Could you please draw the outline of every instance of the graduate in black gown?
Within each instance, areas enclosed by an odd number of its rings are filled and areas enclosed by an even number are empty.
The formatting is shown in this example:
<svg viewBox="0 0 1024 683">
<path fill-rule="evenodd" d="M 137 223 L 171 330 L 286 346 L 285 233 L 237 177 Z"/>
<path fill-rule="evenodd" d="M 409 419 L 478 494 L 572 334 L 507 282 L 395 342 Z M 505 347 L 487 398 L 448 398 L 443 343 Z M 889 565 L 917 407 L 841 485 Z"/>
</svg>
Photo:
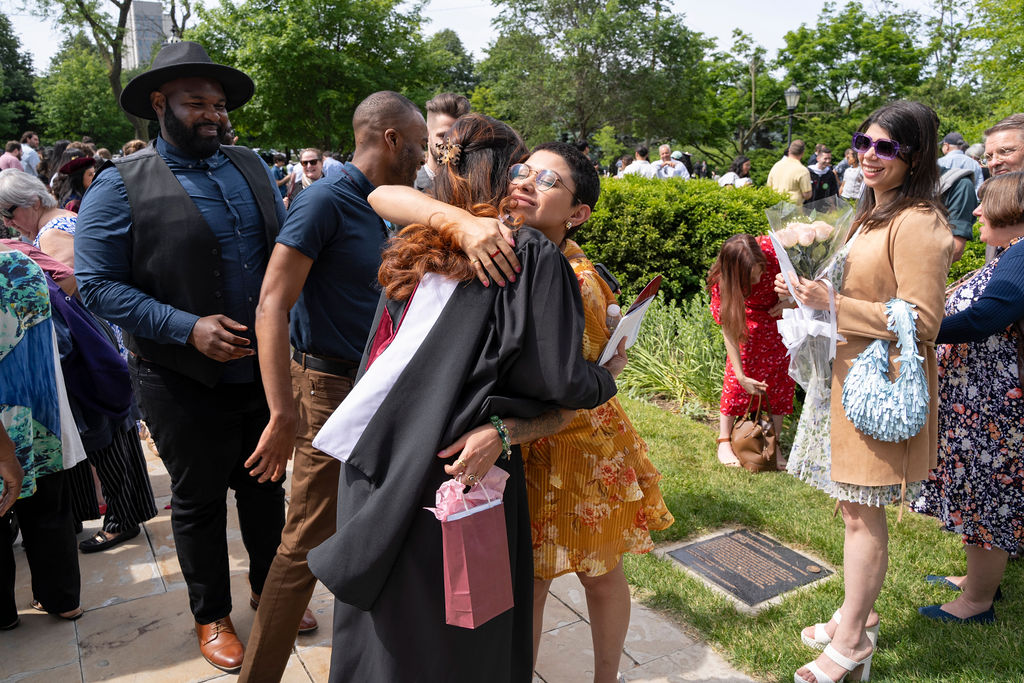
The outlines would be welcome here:
<svg viewBox="0 0 1024 683">
<path fill-rule="evenodd" d="M 583 313 L 576 276 L 556 245 L 531 227 L 519 228 L 514 249 L 522 268 L 517 280 L 502 288 L 476 282 L 478 264 L 467 261 L 443 226 L 411 226 L 386 250 L 380 276 L 385 289 L 355 388 L 317 438 L 317 447 L 342 459 L 337 533 L 308 555 L 310 569 L 336 595 L 331 681 L 443 682 L 498 681 L 530 682 L 532 675 L 532 583 L 531 537 L 522 462 L 516 446 L 510 459 L 493 463 L 509 472 L 504 501 L 515 607 L 473 630 L 445 625 L 441 524 L 425 507 L 433 507 L 435 490 L 460 468 L 435 456 L 441 449 L 472 428 L 489 423 L 489 416 L 532 418 L 558 408 L 593 408 L 615 395 L 615 383 L 609 371 L 582 360 Z M 453 125 L 434 190 L 439 199 L 491 216 L 507 192 L 507 168 L 526 158 L 526 148 L 510 127 L 486 116 L 468 114 Z M 473 469 L 481 475 L 489 467 L 474 460 Z"/>
</svg>

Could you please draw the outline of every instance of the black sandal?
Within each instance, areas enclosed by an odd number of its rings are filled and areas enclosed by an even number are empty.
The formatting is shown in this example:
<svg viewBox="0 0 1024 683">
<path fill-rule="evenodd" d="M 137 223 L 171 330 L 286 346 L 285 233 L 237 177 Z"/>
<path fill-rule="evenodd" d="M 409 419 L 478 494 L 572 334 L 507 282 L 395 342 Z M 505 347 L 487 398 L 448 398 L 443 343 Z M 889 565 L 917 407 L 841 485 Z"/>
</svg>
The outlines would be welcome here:
<svg viewBox="0 0 1024 683">
<path fill-rule="evenodd" d="M 31 608 L 37 611 L 47 613 L 58 618 L 70 621 L 74 621 L 80 618 L 84 614 L 84 610 L 80 606 L 70 611 L 62 613 L 50 613 L 45 608 L 38 600 L 33 600 L 30 604 Z"/>
<path fill-rule="evenodd" d="M 102 530 L 97 531 L 95 535 L 80 542 L 79 547 L 80 551 L 84 553 L 93 553 L 102 551 L 116 546 L 137 536 L 141 529 L 137 526 L 121 532 L 112 538 L 108 538 Z"/>
</svg>

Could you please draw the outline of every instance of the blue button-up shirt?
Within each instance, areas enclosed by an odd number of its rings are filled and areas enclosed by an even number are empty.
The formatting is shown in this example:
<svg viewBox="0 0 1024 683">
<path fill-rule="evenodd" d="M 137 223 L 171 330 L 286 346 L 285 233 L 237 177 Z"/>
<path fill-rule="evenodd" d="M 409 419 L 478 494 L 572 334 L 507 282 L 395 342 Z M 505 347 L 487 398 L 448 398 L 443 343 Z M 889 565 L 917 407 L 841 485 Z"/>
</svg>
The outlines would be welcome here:
<svg viewBox="0 0 1024 683">
<path fill-rule="evenodd" d="M 100 316 L 121 326 L 134 335 L 167 344 L 185 344 L 199 316 L 158 301 L 135 286 L 131 276 L 131 209 L 123 180 L 115 168 L 106 170 L 96 177 L 82 203 L 75 238 L 76 275 L 86 305 Z M 249 328 L 239 335 L 249 338 L 255 349 L 255 310 L 268 258 L 262 219 L 254 195 L 240 172 L 221 151 L 203 160 L 190 158 L 162 138 L 157 138 L 156 149 L 197 207 L 221 246 L 225 315 Z M 251 382 L 257 377 L 255 356 L 227 362 L 222 382 Z M 286 214 L 280 196 L 274 192 L 279 224 L 283 224 Z"/>
</svg>

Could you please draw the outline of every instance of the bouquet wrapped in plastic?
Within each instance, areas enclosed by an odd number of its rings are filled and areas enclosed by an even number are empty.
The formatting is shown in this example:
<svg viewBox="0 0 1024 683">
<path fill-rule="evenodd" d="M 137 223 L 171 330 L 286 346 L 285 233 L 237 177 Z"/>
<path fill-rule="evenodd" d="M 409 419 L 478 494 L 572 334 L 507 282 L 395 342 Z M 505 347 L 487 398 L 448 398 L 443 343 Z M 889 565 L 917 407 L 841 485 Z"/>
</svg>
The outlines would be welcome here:
<svg viewBox="0 0 1024 683">
<path fill-rule="evenodd" d="M 769 234 L 776 252 L 781 270 L 798 308 L 785 310 L 777 326 L 790 356 L 789 374 L 809 395 L 827 391 L 831 378 L 831 364 L 840 336 L 836 328 L 836 315 L 831 283 L 828 277 L 847 238 L 854 214 L 852 207 L 837 196 L 802 205 L 782 202 L 765 211 L 772 229 Z M 826 311 L 810 309 L 796 300 L 794 288 L 798 277 L 826 282 L 830 291 L 830 309 Z"/>
</svg>

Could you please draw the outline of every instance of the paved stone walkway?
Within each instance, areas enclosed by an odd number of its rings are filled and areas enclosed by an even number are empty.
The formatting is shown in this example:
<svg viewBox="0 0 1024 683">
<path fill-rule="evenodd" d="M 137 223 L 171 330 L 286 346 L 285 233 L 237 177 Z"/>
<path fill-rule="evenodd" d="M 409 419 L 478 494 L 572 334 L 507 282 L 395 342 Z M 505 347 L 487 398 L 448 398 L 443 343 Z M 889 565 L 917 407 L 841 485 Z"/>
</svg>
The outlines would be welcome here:
<svg viewBox="0 0 1024 683">
<path fill-rule="evenodd" d="M 105 681 L 185 682 L 235 678 L 208 665 L 199 654 L 185 589 L 170 528 L 169 477 L 158 459 L 145 448 L 160 515 L 146 524 L 144 534 L 109 551 L 80 556 L 84 616 L 76 622 L 63 621 L 27 608 L 31 599 L 30 578 L 24 553 L 18 543 L 16 594 L 23 624 L 13 631 L 0 633 L 0 681 L 59 683 Z M 658 683 L 685 681 L 749 682 L 754 680 L 735 671 L 714 650 L 697 641 L 657 613 L 635 603 L 621 667 L 627 681 Z M 583 588 L 572 574 L 553 582 L 535 681 L 542 683 L 588 683 L 592 678 L 592 650 Z M 310 605 L 321 625 L 318 631 L 298 638 L 283 681 L 304 683 L 328 681 L 333 596 L 319 583 Z M 228 533 L 234 610 L 231 617 L 243 642 L 249 635 L 254 613 L 248 606 L 247 563 L 230 495 Z M 96 520 L 85 525 L 82 539 L 100 527 Z"/>
</svg>

